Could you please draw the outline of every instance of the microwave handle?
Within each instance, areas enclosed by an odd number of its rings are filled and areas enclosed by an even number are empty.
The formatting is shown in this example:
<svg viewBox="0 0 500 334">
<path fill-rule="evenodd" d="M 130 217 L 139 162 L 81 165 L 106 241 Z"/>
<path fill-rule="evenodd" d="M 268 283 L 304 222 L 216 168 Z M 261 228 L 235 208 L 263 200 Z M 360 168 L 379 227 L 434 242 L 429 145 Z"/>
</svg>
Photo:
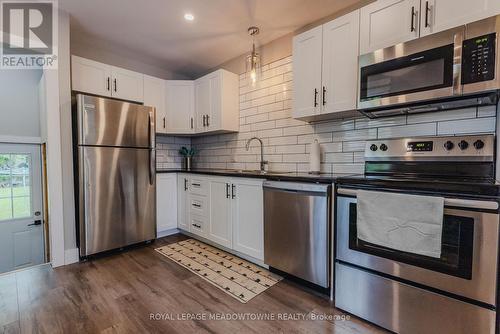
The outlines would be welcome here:
<svg viewBox="0 0 500 334">
<path fill-rule="evenodd" d="M 451 198 L 444 198 L 444 206 L 450 206 L 457 207 L 478 209 L 489 210 L 498 210 L 499 206 L 498 202 L 490 201 L 475 200 L 471 200 Z M 348 196 L 357 197 L 357 191 L 354 189 L 339 188 L 337 191 L 337 195 L 343 195 Z"/>
</svg>

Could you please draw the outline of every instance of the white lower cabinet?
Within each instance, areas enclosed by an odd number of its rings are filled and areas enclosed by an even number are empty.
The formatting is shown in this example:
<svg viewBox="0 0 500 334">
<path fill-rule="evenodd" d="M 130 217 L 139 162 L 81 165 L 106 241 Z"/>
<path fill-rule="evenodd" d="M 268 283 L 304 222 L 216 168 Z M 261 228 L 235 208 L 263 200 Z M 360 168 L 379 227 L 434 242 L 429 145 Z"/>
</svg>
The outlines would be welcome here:
<svg viewBox="0 0 500 334">
<path fill-rule="evenodd" d="M 229 248 L 232 248 L 232 232 L 231 209 L 231 199 L 230 195 L 231 183 L 231 179 L 225 178 L 214 178 L 210 180 L 209 192 L 210 204 L 210 215 L 209 213 L 210 220 L 207 232 L 208 233 L 207 238 L 212 241 Z"/>
<path fill-rule="evenodd" d="M 263 196 L 263 181 L 259 180 L 239 178 L 234 178 L 232 185 L 234 190 L 232 206 L 233 249 L 237 251 L 263 261 L 264 257 Z"/>
<path fill-rule="evenodd" d="M 178 188 L 178 228 L 207 239 L 219 245 L 263 262 L 264 255 L 263 243 L 263 180 L 234 177 L 225 177 L 202 175 L 179 174 L 177 180 Z"/>
<path fill-rule="evenodd" d="M 184 230 L 189 231 L 189 227 L 190 225 L 188 219 L 189 219 L 188 215 L 189 211 L 188 212 L 189 190 L 189 184 L 190 180 L 189 175 L 185 174 L 177 174 L 177 193 L 178 201 L 177 199 L 178 223 L 178 228 Z"/>
<path fill-rule="evenodd" d="M 178 221 L 177 212 L 178 207 L 177 192 L 177 174 L 158 174 L 156 179 L 157 183 L 156 189 L 157 195 L 157 203 L 156 207 L 157 215 L 157 234 L 161 235 L 162 232 L 177 228 Z"/>
</svg>

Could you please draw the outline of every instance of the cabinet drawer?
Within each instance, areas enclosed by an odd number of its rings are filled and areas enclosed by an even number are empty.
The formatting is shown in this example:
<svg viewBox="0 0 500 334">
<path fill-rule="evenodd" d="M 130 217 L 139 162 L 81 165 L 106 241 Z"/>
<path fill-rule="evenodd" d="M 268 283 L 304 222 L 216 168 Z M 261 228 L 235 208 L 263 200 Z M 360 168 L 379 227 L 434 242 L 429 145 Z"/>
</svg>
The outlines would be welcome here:
<svg viewBox="0 0 500 334">
<path fill-rule="evenodd" d="M 189 225 L 189 231 L 193 233 L 201 236 L 205 236 L 207 227 L 208 225 L 207 219 L 206 217 L 194 214 L 190 214 Z"/>
<path fill-rule="evenodd" d="M 203 216 L 207 216 L 208 214 L 208 202 L 207 198 L 202 196 L 196 195 L 191 195 L 190 197 L 188 211 L 192 214 Z"/>
<path fill-rule="evenodd" d="M 203 196 L 207 196 L 208 194 L 209 184 L 208 180 L 201 178 L 191 178 L 190 181 L 190 193 Z"/>
</svg>

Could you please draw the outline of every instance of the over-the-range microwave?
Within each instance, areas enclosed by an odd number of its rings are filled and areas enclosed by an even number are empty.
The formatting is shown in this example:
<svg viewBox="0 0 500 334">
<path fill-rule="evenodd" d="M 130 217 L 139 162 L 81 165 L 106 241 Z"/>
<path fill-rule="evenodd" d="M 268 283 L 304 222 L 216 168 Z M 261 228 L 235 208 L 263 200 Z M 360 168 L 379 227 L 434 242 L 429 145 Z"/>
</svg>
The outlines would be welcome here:
<svg viewBox="0 0 500 334">
<path fill-rule="evenodd" d="M 370 117 L 378 117 L 399 114 L 405 114 L 458 108 L 470 106 L 497 104 L 500 85 L 500 57 L 498 49 L 498 35 L 500 31 L 500 15 L 499 15 L 390 47 L 359 56 L 358 110 Z"/>
</svg>

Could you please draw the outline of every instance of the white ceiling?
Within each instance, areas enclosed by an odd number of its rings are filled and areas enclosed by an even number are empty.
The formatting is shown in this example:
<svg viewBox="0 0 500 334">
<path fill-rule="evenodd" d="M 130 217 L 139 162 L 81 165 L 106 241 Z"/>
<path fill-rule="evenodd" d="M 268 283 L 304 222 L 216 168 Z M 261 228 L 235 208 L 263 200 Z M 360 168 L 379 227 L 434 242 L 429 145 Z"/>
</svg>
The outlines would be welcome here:
<svg viewBox="0 0 500 334">
<path fill-rule="evenodd" d="M 111 49 L 120 50 L 137 53 L 145 63 L 161 66 L 174 72 L 193 77 L 210 69 L 226 61 L 249 51 L 252 43 L 247 33 L 247 28 L 255 24 L 262 30 L 257 42 L 262 45 L 296 30 L 308 24 L 359 2 L 358 0 L 135 0 L 59 0 L 60 7 L 71 15 L 71 31 L 73 39 L 92 40 Z M 193 22 L 184 21 L 183 16 L 188 11 L 196 17 Z"/>
</svg>

